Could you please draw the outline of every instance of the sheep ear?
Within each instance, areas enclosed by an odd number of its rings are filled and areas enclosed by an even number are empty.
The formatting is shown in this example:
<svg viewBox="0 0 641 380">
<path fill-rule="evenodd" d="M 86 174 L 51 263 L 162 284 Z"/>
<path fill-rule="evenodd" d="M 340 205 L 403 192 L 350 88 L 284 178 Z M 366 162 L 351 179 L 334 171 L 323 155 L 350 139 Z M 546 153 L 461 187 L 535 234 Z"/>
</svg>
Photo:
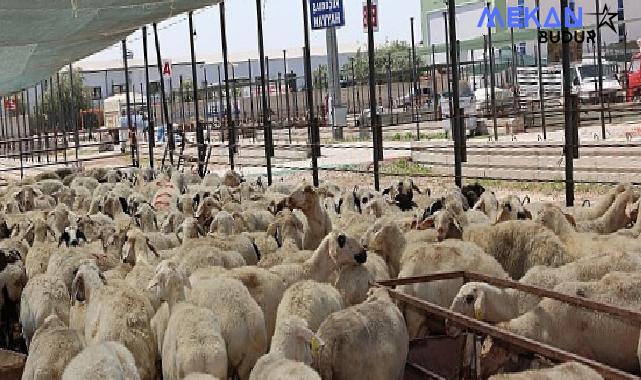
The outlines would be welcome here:
<svg viewBox="0 0 641 380">
<path fill-rule="evenodd" d="M 504 208 L 501 208 L 498 215 L 497 216 L 495 223 L 496 224 L 510 220 L 510 216 L 508 211 Z"/>
<path fill-rule="evenodd" d="M 576 221 L 573 215 L 565 213 L 563 214 L 569 223 L 574 227 L 576 227 Z"/>
<path fill-rule="evenodd" d="M 476 299 L 474 303 L 474 316 L 476 320 L 482 321 L 484 317 L 483 302 L 483 300 L 484 296 L 482 292 L 481 293 L 477 293 Z"/>
<path fill-rule="evenodd" d="M 473 207 L 473 209 L 475 209 L 485 213 L 486 211 L 485 199 L 482 196 Z"/>
<path fill-rule="evenodd" d="M 146 244 L 151 251 L 153 252 L 156 257 L 160 257 L 156 249 L 151 243 L 147 237 L 146 242 Z"/>
</svg>

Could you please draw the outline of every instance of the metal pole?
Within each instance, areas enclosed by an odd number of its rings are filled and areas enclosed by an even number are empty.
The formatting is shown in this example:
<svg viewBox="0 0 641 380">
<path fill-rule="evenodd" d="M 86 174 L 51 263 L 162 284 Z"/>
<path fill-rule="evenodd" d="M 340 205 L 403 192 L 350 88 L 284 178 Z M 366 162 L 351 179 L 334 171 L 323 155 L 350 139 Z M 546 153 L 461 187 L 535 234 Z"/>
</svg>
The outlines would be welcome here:
<svg viewBox="0 0 641 380">
<path fill-rule="evenodd" d="M 175 148 L 175 143 L 173 131 L 173 125 L 171 120 L 169 116 L 169 112 L 166 98 L 161 55 L 156 22 L 153 25 L 155 40 L 156 53 L 159 76 L 160 89 L 161 95 L 162 109 L 166 126 L 167 131 L 169 152 L 170 163 L 173 167 L 174 161 L 173 157 Z M 164 159 L 163 161 L 160 167 L 164 167 Z"/>
<path fill-rule="evenodd" d="M 290 89 L 288 76 L 287 71 L 287 63 L 286 50 L 283 50 L 283 54 L 284 74 L 285 80 L 286 102 L 287 121 L 288 129 L 288 138 L 289 144 L 292 144 L 291 118 L 290 101 Z"/>
<path fill-rule="evenodd" d="M 472 62 L 472 66 L 473 86 L 473 90 L 475 93 L 477 88 L 476 75 L 476 69 L 475 62 L 474 49 L 471 49 L 470 52 Z"/>
<path fill-rule="evenodd" d="M 419 90 L 417 84 L 417 74 L 416 65 L 417 61 L 416 52 L 415 40 L 414 25 L 414 18 L 412 17 L 410 18 L 411 30 L 412 56 L 412 74 L 414 90 L 415 91 L 414 95 L 415 99 L 414 100 L 416 115 L 416 127 L 417 141 L 420 141 L 419 105 L 415 98 L 420 99 Z"/>
<path fill-rule="evenodd" d="M 143 49 L 145 72 L 146 99 L 146 103 L 148 126 L 148 140 L 149 160 L 149 164 L 152 169 L 154 168 L 154 158 L 153 151 L 155 144 L 154 122 L 151 117 L 152 111 L 150 100 L 150 80 L 149 75 L 148 52 L 147 27 L 143 26 L 142 30 L 143 38 Z M 160 79 L 162 82 L 162 75 Z"/>
<path fill-rule="evenodd" d="M 447 86 L 449 95 L 448 101 L 450 122 L 451 126 L 451 130 L 454 137 L 454 132 L 455 128 L 453 122 L 453 104 L 452 99 L 453 95 L 452 91 L 450 71 L 450 66 L 452 62 L 451 58 L 449 54 L 450 48 L 450 40 L 448 20 L 448 12 L 443 12 L 444 23 L 445 27 L 445 33 L 446 55 L 446 64 Z M 455 42 L 451 45 L 455 46 Z"/>
<path fill-rule="evenodd" d="M 489 58 L 490 77 L 491 75 L 490 81 L 491 87 L 490 91 L 491 99 L 491 108 L 493 121 L 494 133 L 494 140 L 498 142 L 498 130 L 496 110 L 495 78 L 494 69 L 495 56 L 492 44 L 492 31 L 491 27 L 488 27 L 488 48 L 490 59 Z M 490 4 L 488 1 L 487 6 L 489 10 Z"/>
<path fill-rule="evenodd" d="M 265 76 L 265 54 L 264 47 L 263 32 L 261 4 L 261 0 L 256 0 L 257 21 L 260 62 L 261 75 L 262 107 L 262 114 L 264 135 L 265 153 L 266 164 L 268 184 L 270 187 L 272 184 L 272 175 L 270 147 L 269 144 L 271 140 L 270 135 L 271 133 L 269 116 L 267 111 L 268 107 L 267 102 Z"/>
<path fill-rule="evenodd" d="M 131 110 L 130 88 L 129 83 L 128 59 L 127 54 L 127 49 L 126 40 L 122 40 L 123 57 L 125 76 L 126 100 L 127 118 L 128 128 L 130 139 L 132 166 L 139 167 L 136 156 L 137 148 L 137 144 L 135 135 L 136 131 L 135 126 L 132 125 Z"/>
<path fill-rule="evenodd" d="M 189 20 L 190 47 L 191 53 L 192 84 L 195 121 L 198 158 L 198 172 L 202 179 L 206 175 L 205 170 L 206 150 L 203 130 L 200 121 L 200 117 L 198 99 L 198 82 L 196 62 L 194 40 L 193 12 L 189 12 L 188 16 Z M 224 2 L 221 2 L 219 6 L 224 7 Z M 187 138 L 183 135 L 183 139 Z"/>
<path fill-rule="evenodd" d="M 20 164 L 20 174 L 22 180 L 24 178 L 23 167 L 23 142 L 20 131 L 19 119 L 17 112 L 16 113 L 16 124 L 18 133 L 19 147 L 19 152 L 20 158 L 19 156 Z M 24 121 L 24 114 L 25 110 L 24 101 L 24 96 L 22 90 L 20 94 L 21 96 L 21 103 L 20 101 L 23 117 L 23 123 Z M 16 105 L 16 110 L 17 108 L 17 103 Z"/>
<path fill-rule="evenodd" d="M 314 111 L 314 99 L 313 92 L 311 59 L 310 44 L 308 10 L 308 0 L 302 0 L 303 5 L 304 33 L 305 48 L 304 49 L 304 60 L 307 98 L 308 114 L 308 119 L 310 123 L 311 147 L 312 164 L 313 186 L 319 187 L 318 169 L 319 141 L 318 121 L 315 116 Z"/>
<path fill-rule="evenodd" d="M 379 164 L 379 159 L 383 159 L 382 154 L 382 143 L 379 139 L 381 135 L 379 133 L 380 126 L 377 112 L 376 91 L 375 82 L 376 78 L 375 69 L 375 55 L 374 36 L 373 23 L 372 0 L 367 0 L 367 11 L 368 47 L 369 75 L 370 116 L 373 138 L 373 154 L 374 174 L 375 190 L 380 191 Z"/>
<path fill-rule="evenodd" d="M 255 122 L 254 105 L 254 100 L 252 86 L 253 77 L 252 74 L 251 60 L 249 58 L 248 63 L 248 67 L 249 87 L 250 109 L 251 114 L 252 126 L 252 137 L 255 142 L 256 128 Z"/>
<path fill-rule="evenodd" d="M 452 89 L 451 93 L 452 103 L 452 108 L 450 108 L 450 113 L 453 117 L 452 132 L 454 138 L 455 152 L 455 182 L 458 187 L 462 187 L 462 172 L 461 163 L 462 159 L 461 138 L 461 129 L 463 129 L 463 135 L 465 132 L 465 128 L 461 128 L 460 105 L 459 96 L 459 77 L 456 45 L 452 42 L 449 52 L 451 64 L 452 80 Z M 457 41 L 456 28 L 456 18 L 455 4 L 453 0 L 448 0 L 449 28 L 449 41 Z"/>
<path fill-rule="evenodd" d="M 351 60 L 352 78 L 352 99 L 353 107 L 354 119 L 356 122 L 357 118 L 357 109 L 356 92 L 357 86 L 356 82 L 355 61 L 353 57 L 349 60 Z"/>
<path fill-rule="evenodd" d="M 574 151 L 573 146 L 578 142 L 574 142 L 572 102 L 571 100 L 572 94 L 571 90 L 572 83 L 570 79 L 570 48 L 568 43 L 563 40 L 562 46 L 563 86 L 565 122 L 565 147 L 564 151 L 565 159 L 566 202 L 567 207 L 572 207 L 574 204 L 574 189 L 573 168 Z M 562 34 L 568 30 L 566 23 L 566 17 L 565 12 L 562 12 L 561 20 L 562 26 Z M 566 9 L 568 4 L 568 0 L 560 0 L 560 5 L 561 9 Z"/>
<path fill-rule="evenodd" d="M 538 65 L 539 94 L 540 106 L 541 119 L 543 135 L 543 139 L 547 140 L 546 121 L 546 113 L 544 104 L 545 98 L 545 93 L 543 80 L 542 69 L 542 46 L 541 41 L 537 39 Z M 540 0 L 536 0 L 537 14 L 537 19 L 540 20 Z M 540 27 L 537 27 L 537 36 L 540 31 Z"/>
<path fill-rule="evenodd" d="M 519 107 L 519 103 L 517 87 L 517 61 L 516 46 L 514 40 L 514 28 L 510 28 L 511 45 L 512 55 L 512 77 L 513 95 L 513 99 L 515 111 L 518 115 Z"/>
<path fill-rule="evenodd" d="M 235 128 L 232 116 L 232 111 L 230 95 L 229 80 L 227 41 L 225 15 L 225 3 L 223 0 L 219 5 L 222 50 L 223 58 L 226 104 L 226 115 L 228 131 L 228 147 L 229 161 L 231 170 L 234 170 L 234 156 L 236 144 L 236 140 L 234 128 Z"/>
<path fill-rule="evenodd" d="M 600 117 L 602 133 L 602 139 L 605 140 L 606 138 L 605 119 L 604 112 L 603 89 L 603 74 L 601 41 L 602 41 L 601 28 L 597 26 L 597 52 L 598 60 L 597 64 L 598 68 L 598 92 L 600 107 Z M 596 24 L 598 25 L 600 22 L 599 18 L 601 10 L 600 7 L 600 0 L 595 0 L 596 12 Z"/>
<path fill-rule="evenodd" d="M 439 118 L 437 118 L 438 110 L 438 101 L 437 97 L 438 97 L 437 91 L 436 72 L 435 50 L 435 46 L 436 45 L 432 44 L 432 74 L 433 96 L 434 119 L 435 121 Z"/>
</svg>

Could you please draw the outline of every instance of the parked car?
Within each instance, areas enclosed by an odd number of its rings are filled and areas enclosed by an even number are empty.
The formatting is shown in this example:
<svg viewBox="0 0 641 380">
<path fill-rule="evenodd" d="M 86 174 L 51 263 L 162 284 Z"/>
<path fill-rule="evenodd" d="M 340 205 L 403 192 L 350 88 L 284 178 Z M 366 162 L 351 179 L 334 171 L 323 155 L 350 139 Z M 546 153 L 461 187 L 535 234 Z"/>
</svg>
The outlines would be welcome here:
<svg viewBox="0 0 641 380">
<path fill-rule="evenodd" d="M 397 107 L 402 108 L 412 106 L 415 102 L 414 88 L 412 88 L 407 94 L 399 98 L 395 101 Z M 420 88 L 420 99 L 425 103 L 429 103 L 433 96 L 432 89 L 428 87 Z"/>
</svg>

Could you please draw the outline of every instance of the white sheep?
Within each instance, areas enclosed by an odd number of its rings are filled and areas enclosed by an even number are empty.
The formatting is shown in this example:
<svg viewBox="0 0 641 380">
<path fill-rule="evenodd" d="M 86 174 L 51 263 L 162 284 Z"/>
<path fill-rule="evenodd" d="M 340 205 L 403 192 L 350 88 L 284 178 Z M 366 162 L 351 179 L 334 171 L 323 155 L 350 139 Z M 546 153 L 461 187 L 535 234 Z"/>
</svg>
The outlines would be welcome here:
<svg viewBox="0 0 641 380">
<path fill-rule="evenodd" d="M 222 276 L 192 284 L 192 290 L 186 299 L 192 304 L 209 309 L 215 314 L 220 324 L 222 334 L 226 344 L 229 363 L 228 375 L 232 376 L 236 375 L 242 380 L 248 379 L 251 370 L 260 356 L 267 352 L 267 339 L 263 312 L 251 296 L 243 283 L 237 280 Z"/>
<path fill-rule="evenodd" d="M 628 205 L 634 203 L 639 199 L 639 194 L 631 188 L 617 195 L 614 202 L 603 215 L 595 219 L 576 222 L 576 230 L 579 232 L 592 232 L 602 234 L 606 234 L 618 231 L 620 229 L 625 227 L 629 224 L 630 220 L 629 216 L 626 213 Z"/>
<path fill-rule="evenodd" d="M 199 269 L 215 266 L 222 267 L 228 269 L 239 267 L 246 265 L 244 258 L 236 251 L 223 251 L 216 248 L 204 245 L 191 247 L 183 253 L 182 249 L 175 249 L 174 258 L 178 264 L 181 272 L 187 276 L 189 276 Z"/>
<path fill-rule="evenodd" d="M 235 228 L 235 221 L 231 214 L 224 210 L 222 210 L 217 213 L 212 222 L 210 226 L 209 233 L 217 233 L 221 235 L 233 235 L 237 232 Z"/>
<path fill-rule="evenodd" d="M 144 232 L 154 232 L 159 230 L 158 225 L 157 218 L 154 210 L 152 206 L 147 203 L 144 203 L 137 207 L 134 215 L 134 219 L 136 223 L 140 228 Z"/>
<path fill-rule="evenodd" d="M 478 225 L 470 226 L 463 231 L 463 240 L 474 243 L 499 262 L 512 278 L 519 279 L 532 267 L 538 265 L 544 265 L 556 267 L 569 263 L 577 258 L 554 233 L 545 227 L 533 221 L 526 221 L 518 220 L 505 222 L 490 226 L 482 226 Z"/>
<path fill-rule="evenodd" d="M 111 341 L 106 342 L 102 342 L 87 347 L 74 357 L 64 371 L 62 376 L 62 380 L 84 380 L 98 378 L 108 380 L 119 380 L 123 379 L 132 380 L 139 380 L 142 378 L 138 374 L 132 354 L 126 347 L 119 343 Z"/>
<path fill-rule="evenodd" d="M 302 264 L 288 264 L 276 265 L 269 270 L 279 275 L 288 286 L 300 280 L 309 279 L 321 282 L 333 282 L 340 268 L 344 266 L 349 266 L 360 265 L 366 262 L 367 258 L 367 254 L 364 248 L 359 244 L 357 240 L 346 235 L 338 231 L 331 231 L 323 240 L 312 256 Z"/>
<path fill-rule="evenodd" d="M 327 380 L 352 379 L 388 380 L 402 378 L 409 349 L 409 338 L 402 315 L 385 289 L 373 289 L 367 300 L 361 304 L 350 307 L 332 314 L 321 324 L 317 334 L 320 340 L 324 342 L 315 366 L 322 378 Z"/>
<path fill-rule="evenodd" d="M 61 279 L 48 275 L 43 274 L 30 278 L 21 295 L 20 312 L 20 321 L 22 325 L 22 331 L 28 348 L 35 332 L 44 322 L 47 317 L 53 314 L 57 315 L 63 323 L 68 324 L 70 303 L 69 291 Z"/>
<path fill-rule="evenodd" d="M 65 369 L 74 357 L 82 351 L 85 345 L 84 337 L 76 331 L 68 328 L 64 322 L 56 314 L 52 314 L 45 319 L 42 324 L 35 333 L 32 343 L 29 348 L 29 354 L 27 358 L 22 376 L 22 380 L 57 379 L 61 377 Z"/>
<path fill-rule="evenodd" d="M 170 316 L 163 336 L 162 357 L 163 379 L 176 380 L 181 379 L 190 373 L 207 373 L 223 379 L 227 378 L 228 363 L 225 342 L 222 336 L 217 318 L 211 310 L 185 303 L 184 287 L 190 287 L 189 281 L 180 274 L 175 265 L 169 261 L 163 261 L 157 267 L 153 278 L 148 285 L 148 290 L 154 290 L 160 299 L 167 302 Z"/>
<path fill-rule="evenodd" d="M 332 231 L 332 223 L 326 211 L 322 205 L 319 196 L 313 187 L 310 185 L 303 184 L 300 188 L 293 192 L 286 200 L 286 205 L 291 209 L 298 209 L 302 211 L 307 220 L 307 227 L 304 239 L 303 248 L 307 250 L 313 250 L 317 248 L 325 236 Z"/>
<path fill-rule="evenodd" d="M 302 380 L 321 380 L 320 376 L 310 366 L 313 362 L 312 354 L 317 354 L 323 344 L 320 340 L 307 326 L 304 320 L 295 316 L 289 316 L 280 323 L 272 341 L 269 353 L 261 357 L 257 362 L 250 375 L 250 380 L 277 380 L 281 379 Z"/>
<path fill-rule="evenodd" d="M 146 296 L 139 290 L 123 285 L 104 284 L 99 275 L 100 271 L 94 264 L 84 264 L 78 269 L 72 290 L 79 301 L 87 300 L 84 329 L 88 345 L 106 341 L 119 341 L 132 352 L 141 379 L 153 379 L 155 375 L 156 344 L 150 325 L 150 321 L 154 314 L 154 310 Z M 84 297 L 79 297 L 81 290 L 85 292 Z"/>
<path fill-rule="evenodd" d="M 440 243 L 417 246 L 407 252 L 405 260 L 399 274 L 399 278 L 422 276 L 436 273 L 467 270 L 501 278 L 509 278 L 508 274 L 494 258 L 487 255 L 476 245 L 455 240 L 447 240 Z M 463 285 L 463 279 L 454 279 L 404 285 L 397 286 L 398 291 L 443 307 L 449 307 L 457 294 L 458 289 Z M 428 319 L 425 314 L 409 306 L 405 305 L 401 307 L 405 316 L 410 337 L 417 338 L 425 336 L 428 329 Z"/>
<path fill-rule="evenodd" d="M 329 284 L 307 280 L 295 283 L 286 290 L 278 306 L 276 321 L 277 330 L 280 324 L 291 316 L 296 316 L 303 319 L 310 330 L 316 332 L 326 317 L 335 312 L 344 309 L 341 295 L 336 288 Z"/>
<path fill-rule="evenodd" d="M 519 335 L 577 354 L 631 373 L 636 373 L 639 369 L 639 359 L 637 355 L 639 340 L 639 325 L 635 322 L 577 307 L 545 297 L 534 309 L 523 315 L 507 322 L 499 323 L 498 327 Z M 596 282 L 566 282 L 554 287 L 555 291 L 627 309 L 637 310 L 641 309 L 641 274 L 613 272 Z"/>
<path fill-rule="evenodd" d="M 544 380 L 553 379 L 576 380 L 603 380 L 603 377 L 597 372 L 591 368 L 583 364 L 575 362 L 568 362 L 553 367 L 537 370 L 531 370 L 518 373 L 500 374 L 489 377 L 489 380 Z"/>
<path fill-rule="evenodd" d="M 597 219 L 607 212 L 610 208 L 618 195 L 631 187 L 628 185 L 622 184 L 618 184 L 607 193 L 598 199 L 594 206 L 590 207 L 576 207 L 568 210 L 576 221 L 587 221 Z"/>
</svg>

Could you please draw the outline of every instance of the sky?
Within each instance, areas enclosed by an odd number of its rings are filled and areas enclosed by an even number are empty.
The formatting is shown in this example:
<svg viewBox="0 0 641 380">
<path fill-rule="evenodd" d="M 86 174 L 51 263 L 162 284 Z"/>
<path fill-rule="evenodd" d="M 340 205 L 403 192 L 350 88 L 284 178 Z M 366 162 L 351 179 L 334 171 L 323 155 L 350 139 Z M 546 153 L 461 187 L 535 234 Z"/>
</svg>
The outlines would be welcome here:
<svg viewBox="0 0 641 380">
<path fill-rule="evenodd" d="M 286 49 L 290 55 L 300 56 L 304 45 L 302 15 L 302 2 L 294 0 L 263 0 L 265 10 L 263 23 L 265 47 L 267 55 L 282 55 L 282 50 Z M 255 0 L 227 0 L 226 5 L 226 17 L 228 45 L 231 60 L 257 57 L 258 53 Z M 395 40 L 410 40 L 410 17 L 415 17 L 415 32 L 417 44 L 420 39 L 420 0 L 379 0 L 380 29 L 375 37 L 376 45 Z M 221 56 L 220 29 L 220 17 L 217 5 L 194 12 L 194 25 L 197 35 L 195 42 L 197 59 L 215 60 Z M 170 59 L 176 62 L 189 60 L 190 50 L 187 14 L 177 16 L 159 24 L 159 35 L 163 59 Z M 344 0 L 346 25 L 338 31 L 339 51 L 353 51 L 358 46 L 366 46 L 367 39 L 362 26 L 362 0 Z M 94 64 L 123 60 L 119 44 L 86 58 L 82 62 Z M 137 31 L 128 38 L 128 48 L 134 52 L 134 60 L 142 59 L 142 45 L 141 32 Z M 312 52 L 325 49 L 325 31 L 310 31 Z M 155 57 L 155 49 L 150 50 L 151 57 Z M 149 41 L 153 46 L 153 35 Z"/>
</svg>

